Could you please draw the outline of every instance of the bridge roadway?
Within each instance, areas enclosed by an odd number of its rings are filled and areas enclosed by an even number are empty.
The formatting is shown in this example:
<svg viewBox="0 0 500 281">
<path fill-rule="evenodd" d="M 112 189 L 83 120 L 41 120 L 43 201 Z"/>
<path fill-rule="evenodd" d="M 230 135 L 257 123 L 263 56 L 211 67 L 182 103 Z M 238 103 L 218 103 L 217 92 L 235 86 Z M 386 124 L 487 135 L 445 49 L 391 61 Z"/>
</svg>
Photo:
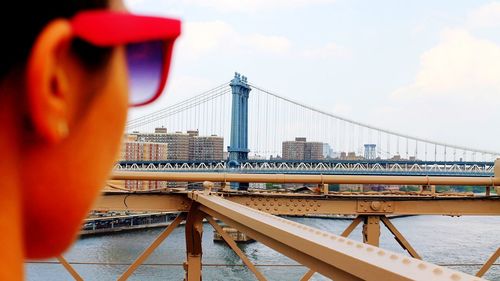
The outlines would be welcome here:
<svg viewBox="0 0 500 281">
<path fill-rule="evenodd" d="M 493 176 L 494 162 L 468 162 L 418 161 L 364 160 L 313 160 L 305 161 L 283 160 L 249 160 L 241 163 L 237 166 L 230 165 L 225 161 L 124 161 L 120 162 L 115 166 L 115 170 L 144 171 L 178 172 L 243 173 L 278 174 L 313 174 L 336 175 L 384 175 L 407 176 L 455 176 L 478 177 L 489 177 Z"/>
</svg>

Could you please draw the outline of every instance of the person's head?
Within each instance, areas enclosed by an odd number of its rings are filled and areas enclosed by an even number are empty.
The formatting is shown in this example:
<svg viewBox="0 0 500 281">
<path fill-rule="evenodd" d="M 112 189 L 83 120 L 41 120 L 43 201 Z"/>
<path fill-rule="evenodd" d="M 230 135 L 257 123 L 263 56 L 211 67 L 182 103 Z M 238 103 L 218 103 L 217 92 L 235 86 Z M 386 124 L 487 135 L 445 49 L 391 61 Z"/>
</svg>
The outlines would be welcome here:
<svg viewBox="0 0 500 281">
<path fill-rule="evenodd" d="M 2 42 L 9 42 L 2 47 L 0 70 L 0 104 L 8 105 L 9 112 L 5 115 L 18 122 L 9 132 L 0 133 L 0 137 L 17 136 L 19 144 L 16 152 L 19 160 L 17 164 L 22 192 L 23 230 L 26 257 L 38 258 L 55 255 L 66 249 L 79 229 L 82 221 L 106 179 L 115 160 L 123 132 L 129 104 L 145 104 L 155 99 L 162 90 L 166 80 L 173 42 L 180 32 L 180 23 L 175 20 L 135 16 L 123 13 L 104 11 L 116 8 L 105 0 L 54 0 L 25 3 L 21 1 L 7 1 L 2 10 L 10 14 L 2 18 Z M 5 21 L 16 17 L 22 24 L 13 26 Z"/>
</svg>

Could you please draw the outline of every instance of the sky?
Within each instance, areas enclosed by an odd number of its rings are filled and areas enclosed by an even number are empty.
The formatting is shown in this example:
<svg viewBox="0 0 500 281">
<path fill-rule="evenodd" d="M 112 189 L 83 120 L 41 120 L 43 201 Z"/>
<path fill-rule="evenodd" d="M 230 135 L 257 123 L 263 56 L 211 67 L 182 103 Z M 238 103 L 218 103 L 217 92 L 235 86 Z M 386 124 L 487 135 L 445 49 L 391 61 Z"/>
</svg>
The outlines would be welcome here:
<svg viewBox="0 0 500 281">
<path fill-rule="evenodd" d="M 168 85 L 165 94 L 152 106 L 131 110 L 129 118 L 141 116 L 203 92 L 230 80 L 236 70 L 249 78 L 249 82 L 308 105 L 361 122 L 403 133 L 437 141 L 487 150 L 500 151 L 500 1 L 424 0 L 384 0 L 380 1 L 334 0 L 194 0 L 177 1 L 157 0 L 125 0 L 127 7 L 135 13 L 174 17 L 183 20 L 183 33 L 176 46 Z"/>
</svg>

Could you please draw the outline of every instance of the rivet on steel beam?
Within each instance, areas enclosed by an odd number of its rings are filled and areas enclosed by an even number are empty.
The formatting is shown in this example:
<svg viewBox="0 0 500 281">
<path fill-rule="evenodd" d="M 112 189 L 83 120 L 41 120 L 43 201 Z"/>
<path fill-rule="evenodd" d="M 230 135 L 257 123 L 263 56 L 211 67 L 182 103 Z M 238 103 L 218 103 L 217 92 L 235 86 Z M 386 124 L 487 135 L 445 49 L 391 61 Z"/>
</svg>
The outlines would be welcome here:
<svg viewBox="0 0 500 281">
<path fill-rule="evenodd" d="M 410 264 L 411 262 L 409 259 L 405 258 L 402 260 L 402 263 L 406 264 Z"/>
<path fill-rule="evenodd" d="M 461 276 L 456 273 L 453 273 L 450 277 L 452 280 L 457 281 L 461 279 Z"/>
<path fill-rule="evenodd" d="M 393 254 L 390 256 L 390 259 L 395 260 L 399 259 L 398 258 L 398 256 Z"/>
<path fill-rule="evenodd" d="M 434 274 L 437 275 L 441 275 L 443 272 L 444 271 L 440 268 L 435 268 L 433 271 Z"/>
<path fill-rule="evenodd" d="M 422 270 L 426 269 L 427 266 L 423 263 L 419 263 L 418 266 L 418 268 Z"/>
</svg>

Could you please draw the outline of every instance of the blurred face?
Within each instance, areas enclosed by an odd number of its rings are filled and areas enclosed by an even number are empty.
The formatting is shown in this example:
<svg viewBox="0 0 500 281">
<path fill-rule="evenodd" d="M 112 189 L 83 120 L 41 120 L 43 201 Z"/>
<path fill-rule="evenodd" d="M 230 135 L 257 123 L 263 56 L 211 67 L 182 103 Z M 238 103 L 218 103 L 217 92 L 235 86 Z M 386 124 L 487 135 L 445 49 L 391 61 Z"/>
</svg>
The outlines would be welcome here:
<svg viewBox="0 0 500 281">
<path fill-rule="evenodd" d="M 40 258 L 58 255 L 71 244 L 79 230 L 82 222 L 109 175 L 118 153 L 126 119 L 126 114 L 129 103 L 135 106 L 145 105 L 153 101 L 161 94 L 167 78 L 174 41 L 180 35 L 180 20 L 135 15 L 114 11 L 95 10 L 80 12 L 71 19 L 56 19 L 45 26 L 36 39 L 28 58 L 20 92 L 24 94 L 20 105 L 23 122 L 20 144 L 21 148 L 19 169 L 22 194 L 25 256 L 29 258 Z M 77 55 L 75 49 L 91 54 L 88 49 L 105 46 L 112 54 L 100 65 L 91 67 Z M 112 1 L 112 9 L 122 9 L 121 2 Z M 74 48 L 78 42 L 90 45 Z"/>
<path fill-rule="evenodd" d="M 26 256 L 34 258 L 53 256 L 60 253 L 70 245 L 81 226 L 81 222 L 85 217 L 109 173 L 116 158 L 125 124 L 128 104 L 128 86 L 126 62 L 123 46 L 114 48 L 110 60 L 101 68 L 91 71 L 85 68 L 77 58 L 64 45 L 47 43 L 43 43 L 35 48 L 28 69 L 28 87 L 36 90 L 28 90 L 31 116 L 36 132 L 26 132 L 23 153 L 21 177 L 24 195 L 24 225 Z M 57 61 L 47 61 L 47 56 L 56 55 Z M 36 48 L 52 48 L 52 51 L 46 49 L 36 52 Z M 40 93 L 35 92 L 47 88 Z"/>
</svg>

